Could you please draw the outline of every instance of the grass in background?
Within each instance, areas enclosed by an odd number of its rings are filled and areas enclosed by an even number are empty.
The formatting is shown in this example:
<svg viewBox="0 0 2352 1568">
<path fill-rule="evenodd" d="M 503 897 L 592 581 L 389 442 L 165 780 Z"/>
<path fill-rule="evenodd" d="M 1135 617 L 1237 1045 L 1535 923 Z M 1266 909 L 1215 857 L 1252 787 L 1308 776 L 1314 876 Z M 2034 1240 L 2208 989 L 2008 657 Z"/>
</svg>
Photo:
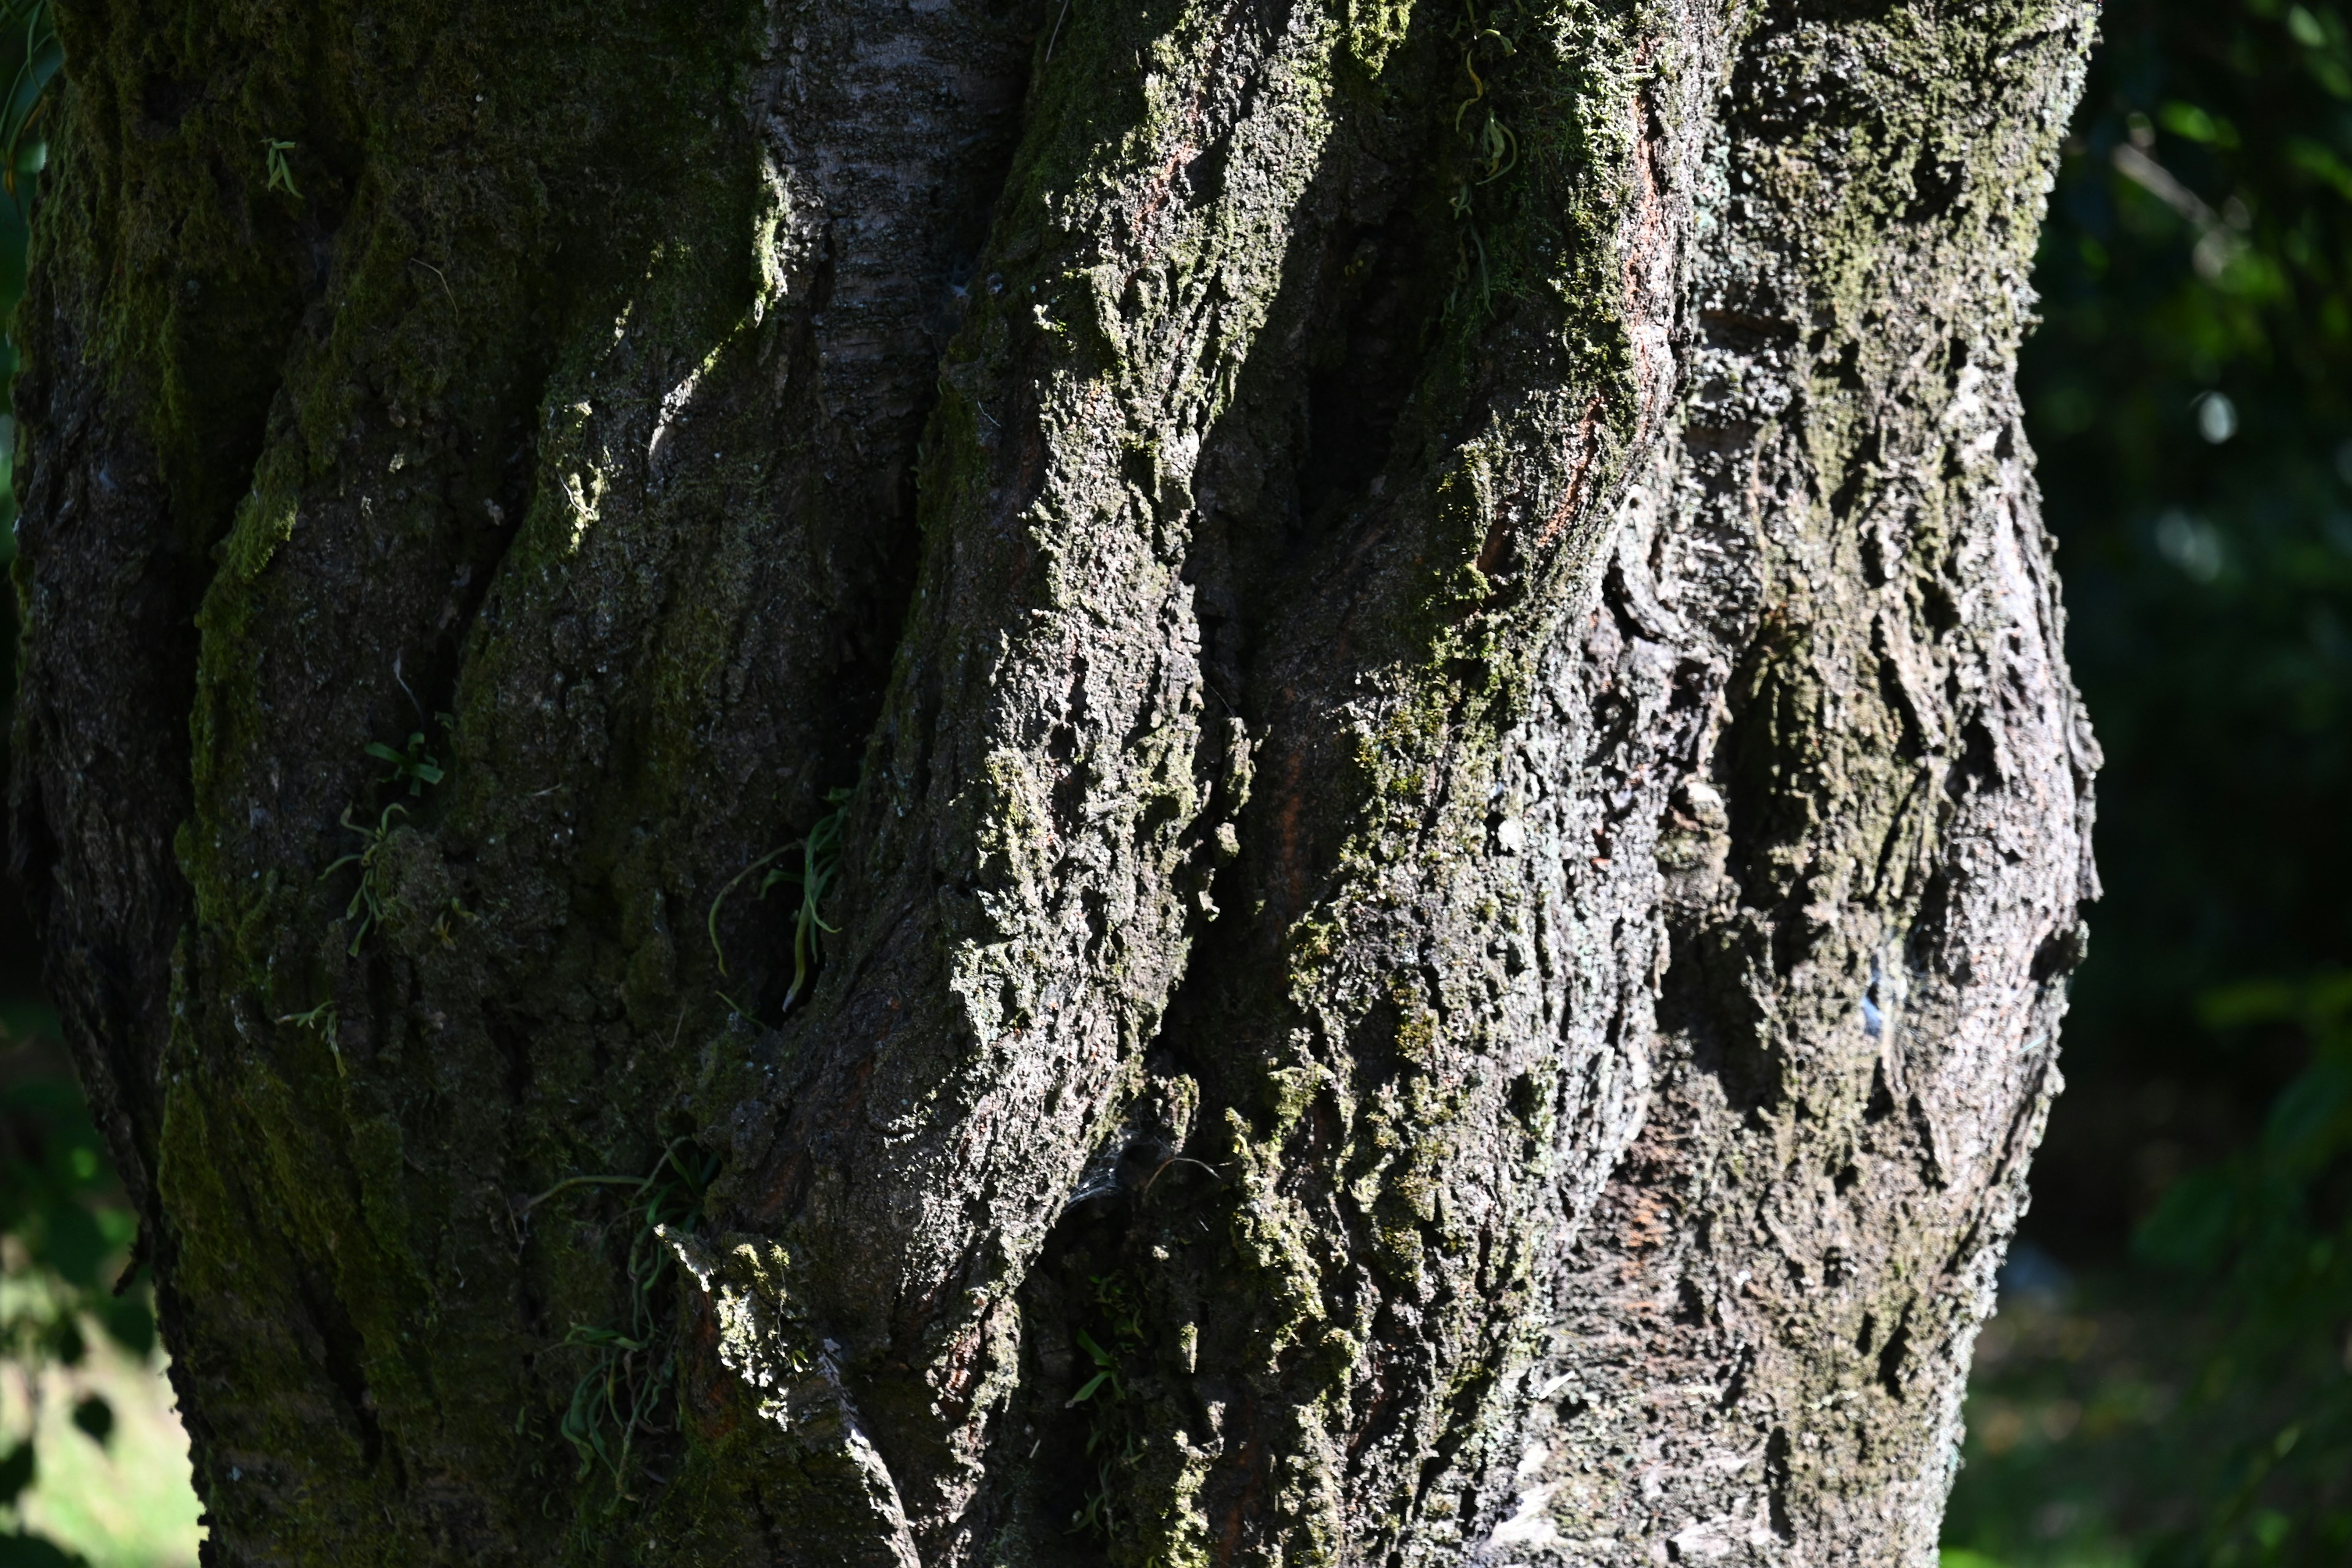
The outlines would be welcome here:
<svg viewBox="0 0 2352 1568">
<path fill-rule="evenodd" d="M 2245 1149 L 2175 1184 L 2139 1231 L 2130 1261 L 2077 1284 L 2036 1247 L 2021 1247 L 2004 1274 L 2001 1308 L 1980 1339 L 1969 1397 L 1965 1464 L 1947 1519 L 1945 1568 L 2338 1568 L 2352 1562 L 2352 974 L 2294 984 L 2251 984 L 2210 993 L 2200 1009 L 2206 1026 L 2225 1037 L 2293 1036 L 2307 1063 L 2278 1097 L 2260 1133 Z"/>
<path fill-rule="evenodd" d="M 2142 1568 L 2150 1539 L 2193 1526 L 2198 1500 L 2180 1488 L 2195 1463 L 2180 1418 L 2195 1363 L 2181 1352 L 2205 1330 L 2173 1310 L 2152 1310 L 2146 1293 L 2121 1280 L 2076 1282 L 2029 1247 L 2005 1278 L 2000 1310 L 1980 1338 L 1968 1405 L 1964 1468 L 1946 1520 L 1944 1568 Z"/>
<path fill-rule="evenodd" d="M 125 1279 L 135 1226 L 45 1009 L 0 1005 L 0 1568 L 86 1562 L 95 1568 L 173 1568 L 195 1563 L 201 1535 L 184 1435 L 176 1417 L 143 1278 Z"/>
<path fill-rule="evenodd" d="M 203 1534 L 198 1500 L 188 1482 L 188 1441 L 173 1404 L 161 1349 L 137 1358 L 99 1332 L 91 1332 L 87 1352 L 79 1366 L 11 1362 L 0 1367 L 0 1439 L 13 1448 L 29 1437 L 39 1458 L 37 1476 L 14 1508 L 19 1530 L 98 1568 L 194 1568 Z M 110 1413 L 103 1436 L 94 1434 L 85 1415 L 96 1401 Z M 0 1542 L 0 1563 L 11 1561 L 5 1542 Z"/>
</svg>

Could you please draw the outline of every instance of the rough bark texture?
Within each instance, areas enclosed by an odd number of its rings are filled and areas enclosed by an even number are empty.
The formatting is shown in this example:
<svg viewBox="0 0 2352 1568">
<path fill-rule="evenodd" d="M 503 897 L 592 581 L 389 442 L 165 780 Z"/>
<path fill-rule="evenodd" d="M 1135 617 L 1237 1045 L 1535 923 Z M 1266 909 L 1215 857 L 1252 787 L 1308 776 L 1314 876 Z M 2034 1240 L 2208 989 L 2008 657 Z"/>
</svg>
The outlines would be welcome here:
<svg viewBox="0 0 2352 1568">
<path fill-rule="evenodd" d="M 33 299 L 16 826 L 62 1008 L 145 1225 L 217 1562 L 1932 1563 L 1969 1353 L 2050 1095 L 2065 977 L 2080 954 L 2091 769 L 2011 386 L 2035 226 L 2093 23 L 2080 1 L 1417 4 L 1408 0 L 741 0 L 722 4 L 61 4 L 71 78 Z"/>
</svg>

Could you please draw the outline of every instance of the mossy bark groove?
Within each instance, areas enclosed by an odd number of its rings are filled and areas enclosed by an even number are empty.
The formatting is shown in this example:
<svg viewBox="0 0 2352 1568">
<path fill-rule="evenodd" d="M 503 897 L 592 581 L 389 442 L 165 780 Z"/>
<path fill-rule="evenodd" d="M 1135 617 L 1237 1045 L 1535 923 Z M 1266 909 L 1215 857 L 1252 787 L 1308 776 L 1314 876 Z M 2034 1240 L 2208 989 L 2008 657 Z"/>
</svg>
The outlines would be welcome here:
<svg viewBox="0 0 2352 1568">
<path fill-rule="evenodd" d="M 2063 667 L 2061 615 L 2011 386 L 2035 227 L 2094 18 L 2081 0 L 1931 5 L 1688 0 L 737 0 L 713 5 L 61 4 L 70 76 L 31 300 L 16 841 L 82 1066 L 142 1211 L 218 1562 L 871 1563 L 1932 1563 L 1969 1352 L 2051 1094 L 2066 975 L 2081 953 L 2094 749 Z M 811 919 L 774 870 L 829 870 Z"/>
</svg>

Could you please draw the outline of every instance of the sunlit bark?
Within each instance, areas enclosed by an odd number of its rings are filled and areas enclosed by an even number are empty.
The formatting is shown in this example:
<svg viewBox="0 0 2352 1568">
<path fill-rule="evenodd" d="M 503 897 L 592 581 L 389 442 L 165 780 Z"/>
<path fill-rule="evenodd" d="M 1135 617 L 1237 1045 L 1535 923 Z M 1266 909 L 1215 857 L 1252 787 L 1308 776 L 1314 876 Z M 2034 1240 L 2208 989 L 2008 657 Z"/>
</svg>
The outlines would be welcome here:
<svg viewBox="0 0 2352 1568">
<path fill-rule="evenodd" d="M 210 6 L 89 0 L 62 9 L 70 77 L 32 300 L 16 826 L 62 1008 L 140 1208 L 222 1562 L 1932 1563 L 1968 1357 L 2043 1114 L 2084 900 L 2091 768 L 2011 384 L 2035 229 L 2094 16 L 2076 0 L 1927 5 L 1032 0 Z"/>
</svg>

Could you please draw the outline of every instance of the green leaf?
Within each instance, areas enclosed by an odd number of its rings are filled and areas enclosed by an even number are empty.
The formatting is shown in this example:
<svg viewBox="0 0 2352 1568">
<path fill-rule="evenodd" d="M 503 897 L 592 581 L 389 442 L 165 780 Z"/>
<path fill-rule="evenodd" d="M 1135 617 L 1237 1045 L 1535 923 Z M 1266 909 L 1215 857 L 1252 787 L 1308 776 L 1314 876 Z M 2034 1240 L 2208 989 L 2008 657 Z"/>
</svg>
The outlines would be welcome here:
<svg viewBox="0 0 2352 1568">
<path fill-rule="evenodd" d="M 2215 988 L 2200 995 L 2196 1004 L 2199 1019 L 2207 1028 L 2218 1030 L 2291 1019 L 2298 1014 L 2302 988 L 2281 981 L 2255 981 Z"/>
<path fill-rule="evenodd" d="M 2231 149 L 2240 145 L 2237 132 L 2226 119 L 2217 118 L 2200 106 L 2174 100 L 2164 104 L 2158 111 L 2158 120 L 2167 131 L 2200 143 Z"/>
</svg>

